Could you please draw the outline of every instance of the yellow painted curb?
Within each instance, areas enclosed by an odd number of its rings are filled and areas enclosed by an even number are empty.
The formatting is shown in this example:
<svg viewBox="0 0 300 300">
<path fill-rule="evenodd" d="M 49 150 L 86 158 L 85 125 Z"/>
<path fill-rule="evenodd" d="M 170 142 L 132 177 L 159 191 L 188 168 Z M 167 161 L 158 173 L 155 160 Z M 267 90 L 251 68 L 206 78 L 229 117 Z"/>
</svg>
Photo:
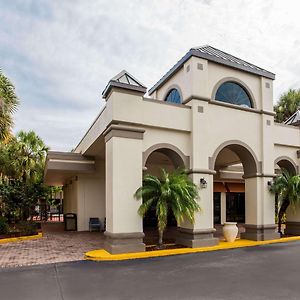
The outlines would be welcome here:
<svg viewBox="0 0 300 300">
<path fill-rule="evenodd" d="M 116 254 L 111 254 L 103 249 L 95 250 L 84 253 L 87 260 L 102 261 L 107 261 L 124 260 L 144 258 L 158 257 L 165 256 L 178 255 L 194 253 L 215 251 L 229 249 L 248 247 L 278 243 L 282 243 L 300 240 L 300 236 L 295 236 L 293 237 L 282 238 L 278 239 L 265 241 L 254 241 L 242 239 L 238 239 L 234 242 L 228 243 L 230 242 L 220 241 L 219 245 L 209 247 L 193 248 L 183 248 L 175 249 L 157 250 L 153 251 L 132 253 Z"/>
<path fill-rule="evenodd" d="M 0 244 L 16 242 L 27 240 L 31 240 L 35 239 L 42 238 L 42 233 L 38 233 L 37 235 L 25 236 L 9 238 L 4 239 L 0 239 Z"/>
</svg>

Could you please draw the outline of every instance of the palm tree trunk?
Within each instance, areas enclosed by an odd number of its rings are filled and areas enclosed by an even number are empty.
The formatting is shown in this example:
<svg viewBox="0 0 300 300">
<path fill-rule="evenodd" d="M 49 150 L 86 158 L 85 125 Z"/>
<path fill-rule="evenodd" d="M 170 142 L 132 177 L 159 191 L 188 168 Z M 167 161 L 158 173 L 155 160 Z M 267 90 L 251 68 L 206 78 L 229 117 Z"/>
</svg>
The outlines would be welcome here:
<svg viewBox="0 0 300 300">
<path fill-rule="evenodd" d="M 158 230 L 159 236 L 158 247 L 161 248 L 163 247 L 163 231 L 162 230 Z"/>
<path fill-rule="evenodd" d="M 281 229 L 283 215 L 284 215 L 290 203 L 290 201 L 289 200 L 285 200 L 282 204 L 279 211 L 278 218 L 278 234 L 279 232 L 281 236 L 283 235 Z"/>
</svg>

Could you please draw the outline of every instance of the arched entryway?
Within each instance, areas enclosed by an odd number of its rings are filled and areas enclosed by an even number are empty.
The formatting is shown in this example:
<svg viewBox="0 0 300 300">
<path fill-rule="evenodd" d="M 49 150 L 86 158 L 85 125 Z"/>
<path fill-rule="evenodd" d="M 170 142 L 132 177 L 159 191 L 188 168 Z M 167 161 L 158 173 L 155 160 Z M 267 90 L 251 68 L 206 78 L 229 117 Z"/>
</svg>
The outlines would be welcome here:
<svg viewBox="0 0 300 300">
<path fill-rule="evenodd" d="M 157 176 L 161 176 L 161 169 L 164 169 L 168 172 L 172 172 L 179 168 L 187 169 L 189 166 L 189 157 L 184 155 L 177 147 L 169 144 L 156 144 L 146 150 L 143 154 L 143 166 L 144 164 L 143 175 L 148 174 Z M 143 228 L 145 236 L 144 241 L 147 244 L 156 244 L 158 239 L 157 226 L 157 220 L 155 208 L 153 206 L 145 216 L 143 220 Z M 177 225 L 174 217 L 171 213 L 168 218 L 168 225 L 166 231 L 164 235 L 164 243 L 171 243 L 175 242 Z"/>
<path fill-rule="evenodd" d="M 284 168 L 286 170 L 291 174 L 296 175 L 298 172 L 298 168 L 294 161 L 290 158 L 286 156 L 281 156 L 277 158 L 274 163 L 275 174 L 280 174 Z"/>
<path fill-rule="evenodd" d="M 292 209 L 290 206 L 287 211 L 284 224 L 282 225 L 283 231 L 285 234 L 298 235 L 300 231 L 299 227 L 300 227 L 297 222 L 294 222 L 295 219 L 298 220 L 299 212 L 300 208 L 296 209 Z M 286 170 L 289 174 L 294 175 L 298 174 L 298 168 L 294 161 L 290 158 L 286 156 L 279 156 L 274 162 L 274 170 L 276 175 L 278 176 L 283 172 L 281 171 Z M 278 194 L 275 194 L 275 215 L 278 216 L 279 211 L 280 209 L 280 205 L 278 197 Z M 278 222 L 278 218 L 276 217 L 276 222 Z"/>
<path fill-rule="evenodd" d="M 260 164 L 253 150 L 246 144 L 240 141 L 233 140 L 235 141 L 228 141 L 220 145 L 215 151 L 213 155 L 210 159 L 210 167 L 216 171 L 214 178 L 213 198 L 214 204 L 214 225 L 218 232 L 221 236 L 221 225 L 225 222 L 237 222 L 239 225 L 240 232 L 244 232 L 244 224 L 250 222 L 253 218 L 253 210 L 252 206 L 255 205 L 254 201 L 252 178 L 254 178 L 261 173 Z"/>
</svg>

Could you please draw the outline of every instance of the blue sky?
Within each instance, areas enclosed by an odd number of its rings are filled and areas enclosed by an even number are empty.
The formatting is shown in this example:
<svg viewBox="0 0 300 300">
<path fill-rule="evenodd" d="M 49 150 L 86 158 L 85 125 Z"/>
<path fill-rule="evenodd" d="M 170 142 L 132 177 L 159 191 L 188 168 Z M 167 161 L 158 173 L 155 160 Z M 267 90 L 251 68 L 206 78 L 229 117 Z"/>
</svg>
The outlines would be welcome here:
<svg viewBox="0 0 300 300">
<path fill-rule="evenodd" d="M 247 1 L 233 0 L 224 1 L 212 0 L 126 0 L 98 0 L 0 0 L 0 68 L 14 82 L 21 104 L 15 118 L 15 131 L 34 129 L 53 150 L 70 150 L 74 148 L 99 112 L 104 103 L 100 95 L 110 78 L 125 68 L 149 88 L 193 46 L 209 44 L 276 73 L 274 102 L 287 88 L 300 88 L 300 26 L 299 17 L 300 1 L 251 0 Z"/>
</svg>

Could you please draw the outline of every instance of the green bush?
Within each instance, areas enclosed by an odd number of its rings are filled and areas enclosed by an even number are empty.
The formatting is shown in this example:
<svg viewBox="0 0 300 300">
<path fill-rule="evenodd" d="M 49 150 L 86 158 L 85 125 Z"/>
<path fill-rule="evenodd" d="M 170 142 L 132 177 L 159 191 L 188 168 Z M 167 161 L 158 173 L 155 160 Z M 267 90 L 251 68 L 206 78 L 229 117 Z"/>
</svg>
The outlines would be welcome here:
<svg viewBox="0 0 300 300">
<path fill-rule="evenodd" d="M 20 234 L 23 236 L 34 235 L 38 233 L 38 226 L 35 222 L 29 221 L 21 221 L 17 226 L 20 231 Z"/>
<path fill-rule="evenodd" d="M 7 234 L 9 230 L 9 225 L 8 227 L 7 219 L 4 217 L 0 216 L 0 234 Z"/>
</svg>

